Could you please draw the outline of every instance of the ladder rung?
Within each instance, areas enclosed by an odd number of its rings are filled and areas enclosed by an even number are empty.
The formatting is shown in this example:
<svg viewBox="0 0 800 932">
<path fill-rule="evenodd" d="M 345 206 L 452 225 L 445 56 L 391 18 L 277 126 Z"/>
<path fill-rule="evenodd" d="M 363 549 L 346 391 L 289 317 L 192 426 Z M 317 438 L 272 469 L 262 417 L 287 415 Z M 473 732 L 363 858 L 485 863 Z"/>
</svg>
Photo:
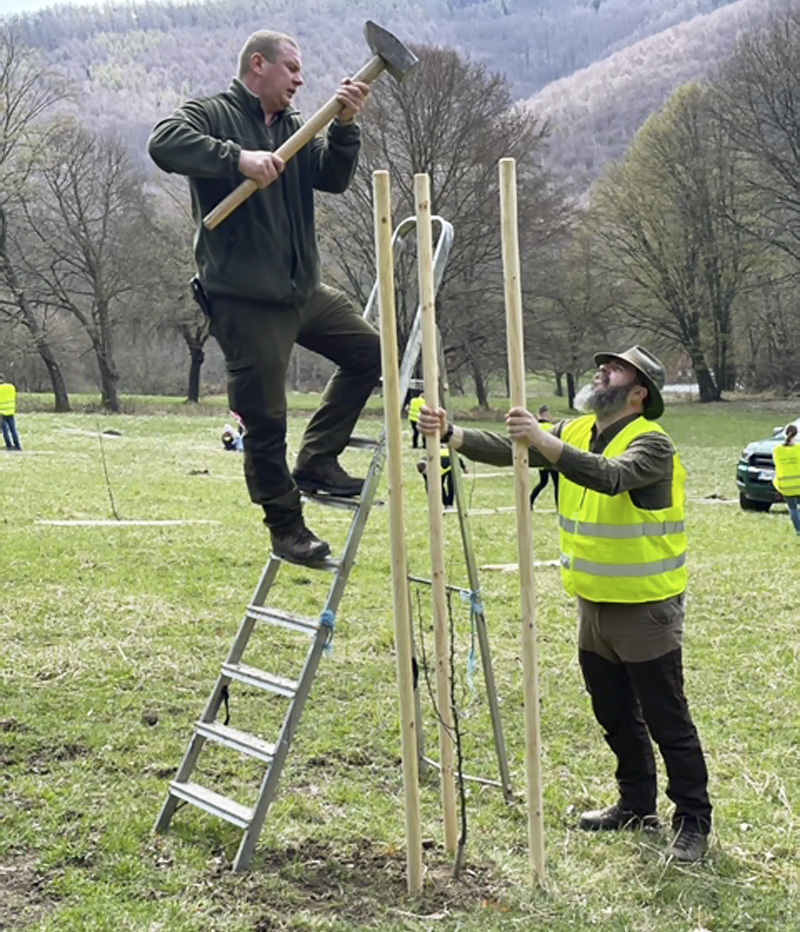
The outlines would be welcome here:
<svg viewBox="0 0 800 932">
<path fill-rule="evenodd" d="M 360 497 L 348 497 L 331 495 L 326 493 L 302 493 L 302 498 L 304 502 L 311 502 L 329 507 L 333 507 L 353 511 L 357 510 L 360 505 Z"/>
<path fill-rule="evenodd" d="M 201 722 L 196 723 L 196 733 L 210 740 L 235 750 L 250 757 L 269 764 L 275 756 L 275 746 L 258 737 L 230 727 L 218 722 Z"/>
<path fill-rule="evenodd" d="M 192 782 L 182 783 L 174 780 L 170 785 L 170 794 L 224 819 L 243 829 L 248 827 L 252 818 L 252 810 L 220 794 Z"/>
<path fill-rule="evenodd" d="M 284 696 L 291 697 L 295 695 L 298 686 L 297 682 L 270 674 L 258 669 L 242 664 L 231 664 L 225 663 L 222 667 L 222 674 L 243 683 L 263 689 Z"/>
<path fill-rule="evenodd" d="M 276 609 L 250 604 L 247 609 L 247 614 L 251 619 L 280 626 L 313 636 L 319 630 L 319 623 L 315 620 Z"/>
<path fill-rule="evenodd" d="M 359 449 L 373 449 L 379 446 L 379 440 L 372 438 L 351 436 L 347 444 L 347 446 Z"/>
<path fill-rule="evenodd" d="M 420 577 L 408 574 L 409 581 L 420 584 L 430 586 L 432 585 L 432 580 L 428 578 Z M 456 592 L 464 594 L 471 594 L 471 589 L 447 584 L 445 587 L 447 591 Z"/>
</svg>

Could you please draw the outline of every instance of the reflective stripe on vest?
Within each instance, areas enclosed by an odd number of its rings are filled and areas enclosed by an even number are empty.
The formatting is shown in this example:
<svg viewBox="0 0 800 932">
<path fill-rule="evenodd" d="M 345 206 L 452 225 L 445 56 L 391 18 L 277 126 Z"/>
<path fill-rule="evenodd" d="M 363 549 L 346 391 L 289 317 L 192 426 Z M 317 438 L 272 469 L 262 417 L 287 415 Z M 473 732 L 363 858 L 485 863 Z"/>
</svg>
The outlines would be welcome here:
<svg viewBox="0 0 800 932">
<path fill-rule="evenodd" d="M 773 452 L 776 473 L 773 484 L 782 496 L 800 496 L 800 446 L 795 444 L 788 446 L 784 444 L 775 448 Z"/>
<path fill-rule="evenodd" d="M 606 538 L 627 539 L 648 536 L 658 536 L 677 533 L 685 531 L 685 521 L 657 522 L 651 522 L 634 525 L 620 525 L 602 524 L 582 521 L 577 522 L 560 516 L 560 526 L 569 533 L 576 533 L 587 536 Z"/>
<path fill-rule="evenodd" d="M 577 594 L 591 601 L 637 603 L 662 600 L 683 592 L 686 586 L 685 471 L 676 452 L 673 456 L 672 503 L 668 508 L 650 510 L 637 507 L 628 492 L 612 496 L 589 490 L 567 479 L 562 472 L 560 479 L 559 498 L 562 578 L 568 594 Z M 637 437 L 650 432 L 665 432 L 657 424 L 640 417 L 624 427 L 611 441 L 602 454 L 609 458 L 621 455 Z M 582 451 L 589 451 L 595 418 L 589 415 L 566 424 L 561 436 L 564 441 Z"/>
</svg>

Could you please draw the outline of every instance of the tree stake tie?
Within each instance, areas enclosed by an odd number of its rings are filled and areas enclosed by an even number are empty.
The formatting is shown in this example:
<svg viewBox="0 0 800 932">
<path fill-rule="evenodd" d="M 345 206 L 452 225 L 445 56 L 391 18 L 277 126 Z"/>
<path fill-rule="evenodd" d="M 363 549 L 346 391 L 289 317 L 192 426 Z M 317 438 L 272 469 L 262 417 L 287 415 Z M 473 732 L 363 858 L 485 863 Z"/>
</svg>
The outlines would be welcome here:
<svg viewBox="0 0 800 932">
<path fill-rule="evenodd" d="M 320 614 L 320 625 L 328 629 L 325 647 L 325 653 L 329 656 L 333 654 L 333 641 L 335 629 L 335 615 L 333 611 L 326 609 Z"/>
</svg>

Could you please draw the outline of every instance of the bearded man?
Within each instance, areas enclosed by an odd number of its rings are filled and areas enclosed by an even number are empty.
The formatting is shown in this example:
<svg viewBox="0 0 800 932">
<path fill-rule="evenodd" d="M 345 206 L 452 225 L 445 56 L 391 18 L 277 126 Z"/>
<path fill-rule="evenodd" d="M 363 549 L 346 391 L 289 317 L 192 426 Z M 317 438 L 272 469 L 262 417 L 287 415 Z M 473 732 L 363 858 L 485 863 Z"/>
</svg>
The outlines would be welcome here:
<svg viewBox="0 0 800 932">
<path fill-rule="evenodd" d="M 507 414 L 508 439 L 488 431 L 466 430 L 447 422 L 445 410 L 422 408 L 419 430 L 428 435 L 437 432 L 466 458 L 498 465 L 511 465 L 514 440 L 527 443 L 531 466 L 557 469 L 560 475 L 559 502 L 562 577 L 567 592 L 577 597 L 579 661 L 595 715 L 617 760 L 618 801 L 606 808 L 583 813 L 578 824 L 584 830 L 658 829 L 656 765 L 650 737 L 657 743 L 667 771 L 667 795 L 675 805 L 671 821 L 674 835 L 664 854 L 683 863 L 699 860 L 706 851 L 712 810 L 707 788 L 708 776 L 703 752 L 684 692 L 682 654 L 686 579 L 685 472 L 671 439 L 656 422 L 663 412 L 664 367 L 657 358 L 639 345 L 621 353 L 597 353 L 594 358 L 599 368 L 592 382 L 579 392 L 575 403 L 585 416 L 557 423 L 551 431 L 544 430 L 533 414 L 518 406 Z"/>
</svg>

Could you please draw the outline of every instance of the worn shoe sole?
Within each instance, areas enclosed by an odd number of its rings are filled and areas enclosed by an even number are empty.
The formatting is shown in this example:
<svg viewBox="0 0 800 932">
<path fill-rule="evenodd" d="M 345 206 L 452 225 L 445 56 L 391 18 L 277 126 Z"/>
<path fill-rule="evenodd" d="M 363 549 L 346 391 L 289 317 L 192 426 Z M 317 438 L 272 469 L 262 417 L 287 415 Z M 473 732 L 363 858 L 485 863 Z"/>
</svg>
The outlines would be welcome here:
<svg viewBox="0 0 800 932">
<path fill-rule="evenodd" d="M 660 830 L 661 824 L 656 815 L 641 816 L 634 816 L 623 822 L 613 823 L 582 817 L 579 822 L 579 829 L 586 831 L 645 831 L 656 832 Z"/>
<path fill-rule="evenodd" d="M 324 565 L 329 561 L 331 555 L 330 546 L 307 558 L 301 558 L 296 555 L 283 552 L 279 549 L 273 548 L 272 551 L 273 555 L 284 561 L 300 566 L 311 567 L 316 567 Z"/>
<path fill-rule="evenodd" d="M 296 475 L 292 477 L 300 490 L 308 494 L 315 494 L 319 492 L 323 492 L 330 495 L 347 498 L 358 496 L 362 492 L 363 483 L 347 487 L 339 486 L 314 479 L 309 478 L 307 479 Z"/>
</svg>

